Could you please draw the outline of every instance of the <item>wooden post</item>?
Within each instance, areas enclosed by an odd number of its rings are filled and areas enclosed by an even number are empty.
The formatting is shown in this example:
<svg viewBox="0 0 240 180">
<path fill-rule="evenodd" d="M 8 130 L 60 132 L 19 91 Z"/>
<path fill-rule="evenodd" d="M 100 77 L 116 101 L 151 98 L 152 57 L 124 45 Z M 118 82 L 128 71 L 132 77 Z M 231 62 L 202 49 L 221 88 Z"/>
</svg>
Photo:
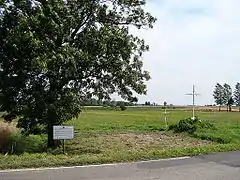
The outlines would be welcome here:
<svg viewBox="0 0 240 180">
<path fill-rule="evenodd" d="M 63 154 L 65 154 L 65 140 L 63 138 Z"/>
</svg>

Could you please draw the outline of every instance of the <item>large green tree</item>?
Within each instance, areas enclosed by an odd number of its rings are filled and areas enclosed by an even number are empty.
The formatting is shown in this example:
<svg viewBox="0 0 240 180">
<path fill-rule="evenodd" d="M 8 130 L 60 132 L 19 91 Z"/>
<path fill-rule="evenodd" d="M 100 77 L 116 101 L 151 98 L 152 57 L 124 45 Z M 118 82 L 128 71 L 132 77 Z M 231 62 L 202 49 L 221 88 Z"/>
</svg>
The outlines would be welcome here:
<svg viewBox="0 0 240 180">
<path fill-rule="evenodd" d="M 0 111 L 5 111 L 14 117 L 19 116 L 18 126 L 24 129 L 26 133 L 39 133 L 41 128 L 48 131 L 48 147 L 54 146 L 53 135 L 52 131 L 53 125 L 57 125 L 78 115 L 81 110 L 81 104 L 84 99 L 94 97 L 101 99 L 109 99 L 111 94 L 117 93 L 124 99 L 131 101 L 137 100 L 132 93 L 142 94 L 146 94 L 146 87 L 145 83 L 150 77 L 148 72 L 143 70 L 142 53 L 150 49 L 143 40 L 129 33 L 129 27 L 134 26 L 138 28 L 152 28 L 156 19 L 148 13 L 144 11 L 145 0 L 32 0 L 0 0 Z"/>
<path fill-rule="evenodd" d="M 219 111 L 221 111 L 221 106 L 225 104 L 224 93 L 224 89 L 222 85 L 218 83 L 215 85 L 215 88 L 213 92 L 213 96 L 215 100 L 215 102 L 218 106 L 219 104 Z"/>
<path fill-rule="evenodd" d="M 226 83 L 223 85 L 224 104 L 227 106 L 227 111 L 231 111 L 231 106 L 232 106 L 234 102 L 232 96 L 232 90 L 230 85 Z"/>
<path fill-rule="evenodd" d="M 239 113 L 240 111 L 240 83 L 239 82 L 235 85 L 234 96 L 235 103 L 239 108 Z"/>
</svg>

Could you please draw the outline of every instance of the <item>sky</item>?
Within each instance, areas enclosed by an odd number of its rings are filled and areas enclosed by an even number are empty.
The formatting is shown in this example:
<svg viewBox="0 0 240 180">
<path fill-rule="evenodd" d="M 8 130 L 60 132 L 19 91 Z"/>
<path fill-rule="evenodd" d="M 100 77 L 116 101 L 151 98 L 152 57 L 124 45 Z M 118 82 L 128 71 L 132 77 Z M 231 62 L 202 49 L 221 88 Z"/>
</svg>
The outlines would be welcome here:
<svg viewBox="0 0 240 180">
<path fill-rule="evenodd" d="M 196 98 L 196 103 L 199 105 L 213 104 L 214 100 L 212 96 L 214 87 L 217 82 L 222 84 L 227 83 L 234 89 L 235 84 L 240 81 L 240 72 L 238 68 L 240 67 L 240 13 L 239 9 L 240 5 L 240 0 L 147 0 L 146 10 L 158 19 L 153 29 L 140 31 L 132 30 L 132 33 L 144 39 L 150 46 L 150 51 L 144 54 L 143 60 L 145 69 L 149 71 L 152 78 L 147 84 L 148 88 L 147 96 L 138 96 L 140 104 L 146 101 L 155 102 L 162 105 L 165 100 L 168 104 L 183 105 L 191 104 L 192 97 L 184 95 L 192 91 L 192 85 L 194 84 L 198 93 L 201 95 Z"/>
</svg>

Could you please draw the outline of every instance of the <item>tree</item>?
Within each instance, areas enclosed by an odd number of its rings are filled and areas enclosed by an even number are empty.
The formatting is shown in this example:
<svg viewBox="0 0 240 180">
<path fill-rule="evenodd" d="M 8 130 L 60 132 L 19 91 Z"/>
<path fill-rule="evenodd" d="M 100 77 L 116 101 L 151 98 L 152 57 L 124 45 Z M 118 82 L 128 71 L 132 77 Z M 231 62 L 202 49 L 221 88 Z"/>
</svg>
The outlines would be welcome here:
<svg viewBox="0 0 240 180">
<path fill-rule="evenodd" d="M 124 111 L 128 108 L 123 104 L 121 104 L 120 107 L 121 111 Z"/>
<path fill-rule="evenodd" d="M 166 107 L 167 106 L 167 102 L 165 100 L 164 102 L 164 106 Z"/>
<path fill-rule="evenodd" d="M 228 103 L 227 103 L 230 113 L 232 110 L 232 105 L 234 104 L 234 100 L 232 96 L 228 99 Z"/>
<path fill-rule="evenodd" d="M 231 109 L 231 105 L 233 104 L 232 100 L 233 101 L 232 95 L 232 91 L 231 86 L 225 83 L 223 86 L 223 94 L 224 98 L 222 99 L 224 99 L 224 103 L 227 107 L 227 111 L 230 111 Z"/>
<path fill-rule="evenodd" d="M 81 105 L 85 99 L 90 99 L 94 96 L 103 99 L 109 100 L 111 94 L 118 93 L 122 98 L 133 102 L 138 100 L 132 93 L 142 94 L 146 94 L 146 86 L 145 82 L 150 79 L 149 73 L 143 70 L 142 54 L 150 49 L 143 40 L 136 37 L 129 33 L 129 26 L 134 26 L 138 28 L 152 28 L 156 19 L 148 13 L 144 11 L 145 0 L 135 0 L 131 1 L 119 0 L 60 0 L 56 1 L 38 0 L 1 0 L 0 6 L 0 111 L 5 111 L 10 114 L 13 113 L 19 117 L 18 126 L 24 129 L 26 134 L 37 132 L 39 126 L 44 127 L 42 131 L 47 131 L 48 135 L 48 147 L 54 146 L 53 135 L 53 126 L 61 124 L 65 121 L 78 116 L 81 111 Z"/>
<path fill-rule="evenodd" d="M 215 100 L 215 102 L 218 106 L 219 104 L 219 111 L 221 111 L 221 107 L 224 103 L 223 86 L 221 84 L 217 83 L 215 86 L 214 93 L 213 91 L 213 96 Z"/>
<path fill-rule="evenodd" d="M 146 100 L 145 105 L 150 106 L 151 104 L 149 100 L 149 102 L 147 101 Z"/>
<path fill-rule="evenodd" d="M 239 113 L 240 111 L 240 83 L 238 82 L 235 86 L 234 97 L 235 103 L 239 108 Z"/>
</svg>

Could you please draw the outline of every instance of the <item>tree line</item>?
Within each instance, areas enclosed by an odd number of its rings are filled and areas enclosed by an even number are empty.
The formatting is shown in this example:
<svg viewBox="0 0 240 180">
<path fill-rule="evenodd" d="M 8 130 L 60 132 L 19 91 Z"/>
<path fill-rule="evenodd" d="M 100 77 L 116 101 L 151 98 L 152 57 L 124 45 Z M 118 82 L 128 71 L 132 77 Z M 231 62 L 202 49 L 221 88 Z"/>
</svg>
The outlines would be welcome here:
<svg viewBox="0 0 240 180">
<path fill-rule="evenodd" d="M 93 98 L 89 98 L 91 99 L 86 99 L 83 103 L 82 105 L 85 106 L 102 106 L 115 107 L 123 105 L 124 106 L 134 106 L 136 103 L 125 101 L 108 100 L 101 100 Z"/>
<path fill-rule="evenodd" d="M 222 85 L 219 83 L 216 84 L 213 92 L 213 96 L 217 105 L 219 105 L 219 111 L 221 111 L 221 106 L 227 106 L 227 111 L 231 111 L 232 109 L 232 105 L 240 106 L 240 83 L 238 82 L 235 86 L 234 92 L 232 89 L 230 85 L 226 83 Z M 240 112 L 240 107 L 239 110 Z"/>
</svg>

